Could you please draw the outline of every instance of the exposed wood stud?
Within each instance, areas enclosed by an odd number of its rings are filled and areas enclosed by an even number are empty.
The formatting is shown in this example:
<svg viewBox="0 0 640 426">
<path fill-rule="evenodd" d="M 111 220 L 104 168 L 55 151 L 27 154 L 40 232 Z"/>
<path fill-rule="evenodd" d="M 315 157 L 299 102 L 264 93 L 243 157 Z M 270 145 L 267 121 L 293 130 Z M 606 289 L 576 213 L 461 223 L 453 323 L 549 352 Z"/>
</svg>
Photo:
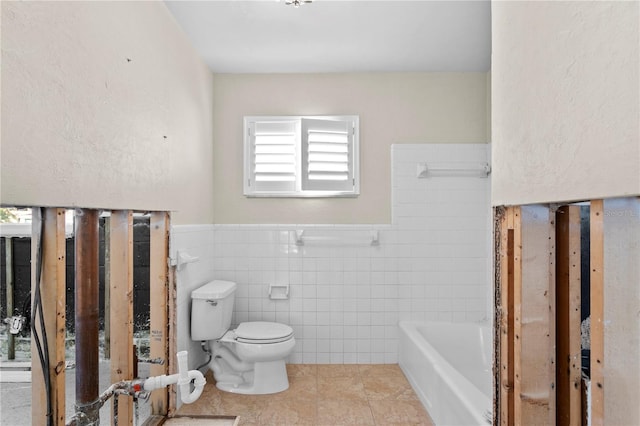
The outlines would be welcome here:
<svg viewBox="0 0 640 426">
<path fill-rule="evenodd" d="M 178 354 L 176 334 L 177 332 L 177 294 L 175 274 L 175 268 L 170 268 L 168 276 L 169 280 L 168 284 L 169 296 L 169 304 L 168 308 L 169 314 L 169 333 L 168 337 L 169 343 L 169 355 Z M 176 406 L 177 396 L 177 386 L 171 386 L 169 394 L 169 405 L 168 414 L 170 417 L 174 415 L 177 408 Z M 178 360 L 173 356 L 169 356 L 169 371 L 177 371 L 178 367 L 173 362 Z"/>
<path fill-rule="evenodd" d="M 111 359 L 111 345 L 110 341 L 111 337 L 111 321 L 110 319 L 111 309 L 110 305 L 111 301 L 110 293 L 111 289 L 110 284 L 110 275 L 111 273 L 109 265 L 111 264 L 110 255 L 110 229 L 111 217 L 105 217 L 104 224 L 104 263 L 105 267 L 104 272 L 104 355 L 105 359 Z"/>
<path fill-rule="evenodd" d="M 556 291 L 557 363 L 556 377 L 557 385 L 557 407 L 556 422 L 557 426 L 568 425 L 579 425 L 582 421 L 581 354 L 581 270 L 580 266 L 581 246 L 581 222 L 579 206 L 564 206 L 557 211 L 557 234 Z"/>
<path fill-rule="evenodd" d="M 547 296 L 548 306 L 548 325 L 547 342 L 549 362 L 548 370 L 549 390 L 548 402 L 549 406 L 549 416 L 548 421 L 550 425 L 556 424 L 556 411 L 557 407 L 556 400 L 557 387 L 556 374 L 556 344 L 557 340 L 556 319 L 557 300 L 556 299 L 556 256 L 557 246 L 556 235 L 556 206 L 550 206 L 548 216 L 548 258 L 549 264 L 548 269 L 549 273 L 548 282 L 548 292 Z"/>
<path fill-rule="evenodd" d="M 129 211 L 112 211 L 110 221 L 110 262 L 107 268 L 110 272 L 110 294 L 111 298 L 110 309 L 112 343 L 111 350 L 111 382 L 113 383 L 123 380 L 129 380 L 134 378 L 134 358 L 132 349 L 133 343 L 133 213 Z M 127 396 L 113 396 L 118 399 L 118 424 L 125 425 L 131 425 L 133 421 L 133 406 L 131 398 Z"/>
<path fill-rule="evenodd" d="M 514 330 L 514 282 L 515 278 L 514 271 L 515 236 L 514 229 L 514 224 L 516 220 L 516 208 L 510 207 L 505 210 L 500 222 L 500 254 L 499 258 L 500 316 L 500 370 L 499 375 L 500 391 L 499 414 L 501 426 L 515 426 L 515 388 L 514 349 L 516 337 Z"/>
<path fill-rule="evenodd" d="M 604 409 L 604 370 L 605 366 L 604 349 L 604 231 L 603 227 L 604 221 L 604 200 L 592 200 L 590 210 L 590 263 L 591 271 L 590 275 L 591 355 L 591 424 L 595 426 L 604 425 L 605 414 Z"/>
<path fill-rule="evenodd" d="M 494 309 L 493 350 L 493 403 L 492 424 L 497 425 L 501 424 L 501 400 L 503 369 L 503 364 L 501 356 L 502 342 L 502 306 L 503 302 L 502 297 L 502 285 L 501 281 L 502 277 L 501 263 L 503 242 L 503 236 L 504 208 L 499 206 L 493 209 L 493 219 L 494 269 L 493 285 Z"/>
<path fill-rule="evenodd" d="M 152 365 L 149 373 L 153 376 L 168 374 L 169 363 L 168 342 L 168 302 L 169 298 L 168 289 L 168 251 L 169 215 L 165 212 L 153 212 L 150 218 L 150 358 L 159 358 L 165 361 L 163 365 Z M 168 397 L 169 391 L 165 389 L 160 389 L 152 392 L 150 401 L 151 407 L 151 414 L 158 415 L 168 415 Z"/>
<path fill-rule="evenodd" d="M 33 322 L 40 336 L 46 331 L 49 344 L 49 369 L 43 375 L 36 344 L 32 343 L 32 423 L 47 424 L 48 407 L 51 406 L 52 424 L 65 424 L 65 320 L 66 294 L 65 271 L 66 265 L 65 210 L 55 208 L 41 209 L 33 208 L 32 260 L 42 251 L 42 262 L 32 262 L 32 294 L 36 294 L 37 276 L 41 274 L 40 284 L 44 329 L 40 329 L 40 318 Z M 82 209 L 76 211 L 76 310 L 76 409 L 84 412 L 89 422 L 98 421 L 91 416 L 99 415 L 94 404 L 98 396 L 97 351 L 98 216 L 98 210 Z M 112 382 L 134 378 L 133 326 L 133 216 L 131 211 L 115 211 L 112 216 L 112 233 L 107 244 L 112 246 L 110 267 L 112 304 L 109 308 L 112 325 Z M 175 352 L 175 340 L 169 337 L 169 323 L 173 324 L 171 332 L 175 330 L 175 281 L 168 274 L 169 215 L 161 211 L 151 215 L 151 295 L 150 299 L 151 331 L 151 357 L 164 359 L 165 364 L 151 366 L 151 375 L 167 374 L 169 370 L 169 344 Z M 166 415 L 168 404 L 168 389 L 155 391 L 151 398 L 152 414 Z M 132 424 L 131 402 L 129 397 L 120 399 L 118 423 Z M 45 376 L 50 383 L 50 399 L 47 400 Z M 172 319 L 168 317 L 168 303 L 170 299 Z M 39 245 L 42 224 L 42 249 Z M 126 228 L 114 230 L 118 226 Z"/>
<path fill-rule="evenodd" d="M 518 206 L 512 207 L 513 213 L 513 220 L 512 224 L 513 234 L 513 241 L 512 270 L 511 284 L 513 293 L 513 331 L 515 338 L 513 346 L 514 393 L 513 418 L 516 425 L 522 424 L 523 417 L 522 412 L 522 342 L 520 338 L 522 331 L 522 239 L 521 216 L 521 208 Z"/>
<path fill-rule="evenodd" d="M 49 371 L 46 373 L 50 382 L 50 396 L 53 424 L 64 424 L 65 416 L 65 315 L 66 297 L 65 268 L 66 249 L 65 242 L 65 210 L 53 208 L 40 209 L 34 208 L 32 214 L 32 295 L 32 302 L 36 291 L 37 281 L 37 263 L 41 225 L 42 223 L 43 239 L 40 288 L 44 325 L 48 341 Z M 32 332 L 32 398 L 31 408 L 33 424 L 46 424 L 47 406 L 46 387 L 37 349 Z M 38 317 L 34 325 L 41 338 L 43 334 Z"/>
</svg>

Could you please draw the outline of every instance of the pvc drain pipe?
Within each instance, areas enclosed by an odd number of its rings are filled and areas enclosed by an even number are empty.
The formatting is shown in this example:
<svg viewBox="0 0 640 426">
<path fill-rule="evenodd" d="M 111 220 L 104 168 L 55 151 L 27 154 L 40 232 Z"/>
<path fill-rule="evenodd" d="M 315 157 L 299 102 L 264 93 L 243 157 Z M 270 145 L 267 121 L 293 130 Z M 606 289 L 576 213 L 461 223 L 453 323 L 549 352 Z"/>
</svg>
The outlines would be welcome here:
<svg viewBox="0 0 640 426">
<path fill-rule="evenodd" d="M 181 401 L 186 404 L 194 403 L 200 396 L 206 383 L 206 380 L 201 372 L 197 370 L 188 370 L 187 362 L 188 360 L 188 351 L 182 351 L 177 353 L 178 367 L 178 373 L 169 376 L 165 375 L 150 377 L 144 381 L 143 390 L 150 391 L 162 388 L 174 384 L 178 384 L 180 391 Z M 190 383 L 194 379 L 194 391 L 191 390 Z"/>
</svg>

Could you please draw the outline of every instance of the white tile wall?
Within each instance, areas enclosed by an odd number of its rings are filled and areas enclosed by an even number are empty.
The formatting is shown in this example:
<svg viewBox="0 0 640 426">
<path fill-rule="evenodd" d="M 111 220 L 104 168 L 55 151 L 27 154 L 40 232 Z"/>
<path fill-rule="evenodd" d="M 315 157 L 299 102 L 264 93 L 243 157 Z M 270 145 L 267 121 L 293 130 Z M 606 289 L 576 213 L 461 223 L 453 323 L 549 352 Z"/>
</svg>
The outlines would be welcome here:
<svg viewBox="0 0 640 426">
<path fill-rule="evenodd" d="M 214 276 L 213 246 L 214 242 L 214 225 L 184 225 L 182 226 L 172 226 L 170 238 L 170 258 L 175 261 L 178 249 L 190 256 L 199 258 L 197 262 L 191 263 L 176 271 L 176 309 L 177 345 L 178 351 L 189 350 L 189 365 L 191 369 L 203 363 L 206 358 L 200 346 L 199 342 L 195 342 L 190 339 L 190 295 L 192 290 L 209 280 Z"/>
<path fill-rule="evenodd" d="M 188 333 L 189 291 L 210 278 L 232 280 L 238 284 L 234 322 L 261 320 L 288 323 L 294 328 L 297 344 L 289 362 L 298 363 L 397 363 L 397 323 L 405 319 L 461 321 L 489 318 L 491 246 L 491 212 L 489 200 L 489 179 L 474 177 L 440 177 L 417 179 L 417 162 L 478 163 L 487 161 L 488 145 L 421 145 L 394 145 L 392 149 L 393 189 L 393 223 L 388 225 L 215 225 L 204 227 L 175 227 L 172 234 L 172 249 L 187 249 L 190 255 L 201 256 L 201 262 L 188 266 L 178 273 L 178 294 L 179 346 L 189 346 L 181 333 Z M 268 295 L 269 284 L 290 285 L 289 300 L 269 300 Z M 333 239 L 296 245 L 294 231 L 303 229 L 306 235 Z M 373 229 L 380 232 L 380 246 L 370 246 L 366 241 Z"/>
</svg>

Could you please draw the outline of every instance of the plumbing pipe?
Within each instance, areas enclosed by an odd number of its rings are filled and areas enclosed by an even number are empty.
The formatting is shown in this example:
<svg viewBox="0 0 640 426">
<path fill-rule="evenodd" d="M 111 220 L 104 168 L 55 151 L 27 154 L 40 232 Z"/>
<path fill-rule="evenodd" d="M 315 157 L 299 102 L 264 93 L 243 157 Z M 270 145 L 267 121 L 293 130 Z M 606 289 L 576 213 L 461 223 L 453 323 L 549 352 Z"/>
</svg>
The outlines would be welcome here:
<svg viewBox="0 0 640 426">
<path fill-rule="evenodd" d="M 182 351 L 177 353 L 179 374 L 155 376 L 144 380 L 143 389 L 149 391 L 166 387 L 173 384 L 177 384 L 180 390 L 181 400 L 183 403 L 188 404 L 195 402 L 200 396 L 206 383 L 206 380 L 201 372 L 197 370 L 188 370 L 187 363 L 187 359 L 188 355 L 187 351 Z M 193 379 L 195 387 L 192 392 L 189 385 Z"/>
<path fill-rule="evenodd" d="M 179 378 L 178 383 L 182 393 L 182 386 L 190 383 L 188 372 L 187 357 L 187 351 L 181 351 L 177 353 L 178 372 Z"/>
<path fill-rule="evenodd" d="M 144 392 L 148 392 L 174 384 L 179 385 L 182 403 L 189 404 L 194 402 L 201 396 L 206 380 L 203 374 L 197 370 L 189 370 L 187 365 L 188 355 L 188 351 L 182 351 L 177 353 L 179 373 L 168 376 L 164 375 L 152 377 L 145 379 L 138 379 L 121 381 L 111 384 L 99 397 L 82 407 L 76 404 L 76 412 L 67 423 L 67 426 L 74 426 L 99 424 L 99 409 L 104 405 L 107 400 L 113 396 L 122 394 L 132 396 L 136 398 L 141 395 L 145 395 Z M 114 400 L 114 419 L 116 419 L 117 407 L 117 396 Z M 94 413 L 98 413 L 97 424 L 92 417 Z M 190 388 L 191 381 L 194 381 L 195 388 L 192 392 Z M 92 410 L 86 410 L 87 406 Z"/>
<path fill-rule="evenodd" d="M 85 209 L 80 209 L 75 211 L 75 305 L 76 357 L 76 410 L 86 415 L 88 425 L 99 424 L 99 408 L 97 402 L 99 391 L 98 363 L 99 359 L 98 318 L 99 303 L 98 246 L 98 227 L 99 215 L 97 210 Z"/>
<path fill-rule="evenodd" d="M 99 413 L 99 409 L 104 405 L 107 400 L 120 390 L 125 389 L 129 389 L 136 381 L 119 381 L 111 385 L 94 401 L 92 401 L 90 405 Z M 91 424 L 95 424 L 90 417 L 85 411 L 81 410 L 76 407 L 76 412 L 66 423 L 67 426 L 77 426 Z M 114 405 L 117 404 L 117 398 L 114 398 Z M 98 422 L 99 424 L 99 417 Z"/>
<path fill-rule="evenodd" d="M 201 372 L 197 370 L 189 370 L 187 382 L 180 385 L 181 401 L 186 404 L 189 404 L 194 402 L 201 396 L 206 380 Z M 191 392 L 190 385 L 191 380 L 194 380 L 194 390 Z"/>
<path fill-rule="evenodd" d="M 200 370 L 211 362 L 213 354 L 207 345 L 207 341 L 201 341 L 201 347 L 203 351 L 207 354 L 207 361 L 196 368 L 196 370 Z"/>
<path fill-rule="evenodd" d="M 187 359 L 188 355 L 187 351 L 182 351 L 177 353 L 179 375 L 179 379 L 178 383 L 182 402 L 188 404 L 197 400 L 201 395 L 204 385 L 206 382 L 202 373 L 198 370 L 188 370 L 188 366 Z M 192 379 L 196 379 L 194 383 L 195 387 L 193 393 L 190 389 L 190 384 Z"/>
</svg>

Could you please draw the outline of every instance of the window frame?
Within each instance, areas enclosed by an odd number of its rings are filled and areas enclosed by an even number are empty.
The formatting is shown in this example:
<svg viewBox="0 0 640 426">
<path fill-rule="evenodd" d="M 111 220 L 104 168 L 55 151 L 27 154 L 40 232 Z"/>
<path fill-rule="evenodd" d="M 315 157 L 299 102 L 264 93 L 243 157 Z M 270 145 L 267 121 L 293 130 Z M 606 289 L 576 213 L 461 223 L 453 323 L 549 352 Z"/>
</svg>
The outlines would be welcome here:
<svg viewBox="0 0 640 426">
<path fill-rule="evenodd" d="M 266 197 L 271 198 L 354 198 L 360 196 L 359 143 L 359 115 L 304 116 L 262 116 L 245 116 L 243 120 L 244 147 L 243 156 L 243 193 L 245 197 L 252 198 Z M 303 120 L 338 121 L 347 122 L 351 128 L 351 134 L 347 134 L 348 138 L 348 179 L 352 180 L 352 184 L 346 189 L 305 189 L 304 186 L 309 182 L 308 177 L 304 177 L 306 172 L 307 155 L 302 153 L 309 145 L 308 136 L 303 135 Z M 293 190 L 284 190 L 274 189 L 279 185 L 273 185 L 262 183 L 262 189 L 256 181 L 254 164 L 255 156 L 255 123 L 260 122 L 266 123 L 271 122 L 293 122 L 294 120 L 296 124 L 295 185 Z M 316 183 L 312 186 L 322 186 Z"/>
</svg>

